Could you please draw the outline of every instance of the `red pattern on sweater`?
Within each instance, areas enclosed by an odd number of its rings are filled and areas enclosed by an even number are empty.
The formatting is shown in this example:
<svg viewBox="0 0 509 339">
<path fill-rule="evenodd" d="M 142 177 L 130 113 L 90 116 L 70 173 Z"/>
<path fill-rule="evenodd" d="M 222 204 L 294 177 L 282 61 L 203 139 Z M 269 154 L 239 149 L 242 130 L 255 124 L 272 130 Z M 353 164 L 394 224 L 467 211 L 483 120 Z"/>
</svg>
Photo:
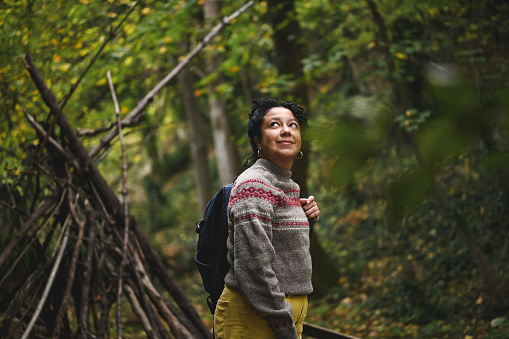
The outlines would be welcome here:
<svg viewBox="0 0 509 339">
<path fill-rule="evenodd" d="M 243 183 L 239 186 L 235 188 L 231 195 L 228 205 L 229 206 L 237 201 L 242 199 L 253 198 L 257 198 L 266 200 L 276 206 L 284 207 L 295 206 L 301 206 L 299 199 L 299 195 L 300 191 L 295 189 L 291 189 L 287 191 L 283 191 L 279 189 L 273 187 L 259 180 L 248 180 Z M 254 185 L 248 186 L 249 183 L 254 183 L 266 186 L 268 189 L 266 190 L 262 187 L 255 187 Z M 274 196 L 273 191 L 279 192 L 283 192 L 283 197 L 282 201 L 279 195 Z M 288 197 L 287 194 L 290 193 L 295 193 L 295 197 Z"/>
</svg>

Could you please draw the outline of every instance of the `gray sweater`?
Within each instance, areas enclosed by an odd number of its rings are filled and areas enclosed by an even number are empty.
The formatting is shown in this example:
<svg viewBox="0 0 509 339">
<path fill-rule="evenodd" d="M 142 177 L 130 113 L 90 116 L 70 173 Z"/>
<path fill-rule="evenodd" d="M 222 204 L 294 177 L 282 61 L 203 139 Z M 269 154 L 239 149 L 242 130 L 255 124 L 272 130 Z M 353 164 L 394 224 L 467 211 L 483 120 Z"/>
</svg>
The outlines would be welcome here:
<svg viewBox="0 0 509 339">
<path fill-rule="evenodd" d="M 306 295 L 312 292 L 311 276 L 312 268 L 309 246 L 309 223 L 299 201 L 300 188 L 291 178 L 291 172 L 282 169 L 266 159 L 259 159 L 254 165 L 245 171 L 236 179 L 228 205 L 228 224 L 229 228 L 228 247 L 228 260 L 231 267 L 225 279 L 226 285 L 240 290 L 249 302 L 263 318 L 267 319 L 278 338 L 298 338 L 292 318 L 292 306 L 284 299 L 286 295 Z"/>
</svg>

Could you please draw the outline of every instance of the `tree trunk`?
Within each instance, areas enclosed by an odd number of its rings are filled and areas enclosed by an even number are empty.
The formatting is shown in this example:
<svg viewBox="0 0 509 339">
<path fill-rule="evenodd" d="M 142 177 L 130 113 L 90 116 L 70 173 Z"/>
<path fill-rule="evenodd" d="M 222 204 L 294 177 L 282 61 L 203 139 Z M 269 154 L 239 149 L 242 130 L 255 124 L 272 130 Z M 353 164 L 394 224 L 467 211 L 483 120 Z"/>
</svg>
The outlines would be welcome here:
<svg viewBox="0 0 509 339">
<path fill-rule="evenodd" d="M 190 144 L 192 161 L 194 166 L 198 199 L 200 211 L 203 211 L 211 197 L 211 190 L 209 174 L 208 152 L 205 128 L 200 114 L 200 108 L 197 100 L 194 96 L 194 83 L 191 72 L 185 67 L 178 75 L 178 79 L 181 85 L 182 91 L 182 98 L 185 109 L 190 132 Z"/>
<path fill-rule="evenodd" d="M 309 110 L 309 104 L 308 89 L 304 79 L 304 75 L 302 67 L 302 60 L 305 55 L 304 51 L 306 47 L 302 42 L 302 33 L 299 23 L 295 17 L 295 0 L 269 0 L 268 5 L 269 21 L 274 31 L 273 38 L 276 55 L 275 58 L 279 76 L 284 76 L 288 78 L 289 86 L 284 94 L 286 98 L 276 98 L 277 100 L 282 101 L 292 100 L 299 104 L 307 111 Z M 308 194 L 307 183 L 306 183 L 310 152 L 309 142 L 303 137 L 301 150 L 305 154 L 302 159 L 294 161 L 292 169 L 292 177 L 300 186 L 301 190 L 306 197 Z"/>
<path fill-rule="evenodd" d="M 208 100 L 214 139 L 214 145 L 217 162 L 217 167 L 221 184 L 225 185 L 232 182 L 236 175 L 239 167 L 237 149 L 232 141 L 233 132 L 231 120 L 226 107 L 226 99 L 221 96 L 216 90 L 217 86 L 224 81 L 223 77 L 219 75 L 217 80 L 208 83 Z M 204 16 L 207 21 L 214 21 L 220 17 L 220 1 L 206 0 L 204 4 Z M 218 70 L 222 62 L 221 56 L 216 52 L 212 52 L 207 55 L 206 70 L 208 74 L 212 74 Z"/>
<path fill-rule="evenodd" d="M 293 100 L 302 106 L 307 112 L 309 109 L 308 89 L 304 79 L 304 73 L 302 67 L 302 60 L 305 55 L 306 46 L 300 42 L 303 41 L 301 29 L 299 23 L 295 18 L 295 0 L 269 0 L 268 5 L 269 20 L 274 32 L 273 38 L 276 54 L 276 64 L 279 76 L 286 76 L 291 83 L 287 90 L 287 98 L 278 98 L 278 100 Z M 337 284 L 339 274 L 337 269 L 321 245 L 315 232 L 311 239 L 311 253 L 313 260 L 313 284 L 315 288 L 314 296 L 324 296 L 329 289 Z M 292 177 L 299 185 L 304 196 L 308 196 L 307 182 L 310 152 L 309 143 L 304 136 L 302 142 L 302 151 L 305 157 L 294 161 L 292 169 Z"/>
</svg>

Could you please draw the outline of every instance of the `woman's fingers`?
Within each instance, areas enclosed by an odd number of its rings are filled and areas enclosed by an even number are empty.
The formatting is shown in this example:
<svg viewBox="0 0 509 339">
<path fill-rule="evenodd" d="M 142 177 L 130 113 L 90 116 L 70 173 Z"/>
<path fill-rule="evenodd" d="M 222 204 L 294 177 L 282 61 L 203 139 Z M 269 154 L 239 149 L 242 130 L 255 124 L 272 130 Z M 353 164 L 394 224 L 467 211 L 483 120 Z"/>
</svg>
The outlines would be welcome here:
<svg viewBox="0 0 509 339">
<path fill-rule="evenodd" d="M 320 212 L 316 202 L 314 200 L 314 196 L 310 196 L 306 199 L 307 198 L 300 198 L 300 202 L 302 205 L 306 215 L 308 219 L 315 218 L 317 221 L 319 218 Z"/>
</svg>

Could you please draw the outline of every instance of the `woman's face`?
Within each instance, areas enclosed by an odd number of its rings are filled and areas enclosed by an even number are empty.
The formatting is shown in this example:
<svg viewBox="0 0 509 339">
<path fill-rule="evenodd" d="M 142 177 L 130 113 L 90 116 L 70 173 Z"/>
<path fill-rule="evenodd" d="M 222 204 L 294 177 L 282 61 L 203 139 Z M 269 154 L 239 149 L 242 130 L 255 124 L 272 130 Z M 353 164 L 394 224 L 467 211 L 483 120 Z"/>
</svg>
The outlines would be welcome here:
<svg viewBox="0 0 509 339">
<path fill-rule="evenodd" d="M 274 107 L 265 114 L 261 129 L 261 138 L 257 136 L 254 137 L 255 142 L 261 151 L 262 157 L 267 159 L 284 169 L 290 170 L 295 157 L 301 149 L 301 139 L 300 126 L 298 121 L 289 109 L 281 107 Z"/>
</svg>

